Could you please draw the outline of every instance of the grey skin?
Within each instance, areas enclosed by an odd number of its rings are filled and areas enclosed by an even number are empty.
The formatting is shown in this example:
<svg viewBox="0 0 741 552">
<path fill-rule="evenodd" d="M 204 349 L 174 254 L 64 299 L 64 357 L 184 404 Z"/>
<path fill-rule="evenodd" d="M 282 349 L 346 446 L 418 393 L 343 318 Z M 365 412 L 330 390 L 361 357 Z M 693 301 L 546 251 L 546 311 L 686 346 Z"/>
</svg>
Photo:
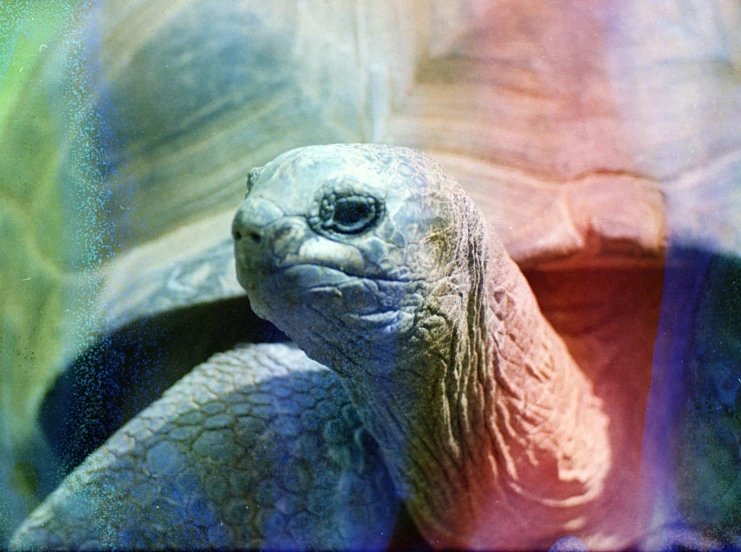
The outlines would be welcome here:
<svg viewBox="0 0 741 552">
<path fill-rule="evenodd" d="M 377 549 L 385 546 L 392 534 L 400 505 L 375 443 L 363 426 L 336 376 L 289 344 L 248 344 L 211 358 L 187 375 L 86 459 L 19 528 L 10 544 L 13 549 L 122 549 L 264 548 Z"/>
<path fill-rule="evenodd" d="M 527 282 L 496 237 L 488 234 L 482 216 L 450 176 L 428 157 L 412 149 L 367 145 L 333 145 L 292 150 L 250 175 L 250 189 L 233 222 L 238 281 L 246 290 L 255 313 L 277 324 L 308 356 L 337 372 L 363 423 L 377 441 L 395 486 L 422 535 L 435 546 L 463 548 L 546 548 L 561 536 L 577 535 L 594 548 L 621 541 L 594 507 L 612 460 L 606 432 L 607 421 L 592 387 L 540 311 Z"/>
<path fill-rule="evenodd" d="M 256 312 L 280 326 L 310 358 L 291 344 L 245 345 L 215 356 L 195 369 L 85 460 L 20 527 L 11 544 L 16 548 L 176 548 L 180 547 L 377 548 L 388 545 L 402 500 L 421 533 L 432 545 L 474 548 L 547 548 L 562 536 L 577 535 L 593 548 L 626 541 L 593 504 L 599 500 L 612 459 L 606 433 L 607 421 L 589 383 L 539 310 L 525 279 L 494 236 L 487 236 L 483 218 L 458 186 L 433 160 L 411 149 L 338 145 L 293 150 L 249 174 L 249 192 L 233 222 L 237 274 Z"/>
</svg>

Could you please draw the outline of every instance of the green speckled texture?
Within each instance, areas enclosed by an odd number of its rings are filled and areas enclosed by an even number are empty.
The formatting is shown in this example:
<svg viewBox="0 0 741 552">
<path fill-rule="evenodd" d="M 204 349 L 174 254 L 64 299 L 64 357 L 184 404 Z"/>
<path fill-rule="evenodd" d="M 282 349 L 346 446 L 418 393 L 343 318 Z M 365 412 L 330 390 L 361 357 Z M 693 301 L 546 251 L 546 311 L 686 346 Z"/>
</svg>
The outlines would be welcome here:
<svg viewBox="0 0 741 552">
<path fill-rule="evenodd" d="M 86 63 L 88 53 L 73 30 L 85 13 L 85 3 L 77 0 L 31 2 L 11 0 L 0 5 L 0 236 L 0 457 L 0 546 L 7 542 L 8 534 L 37 503 L 47 476 L 54 471 L 53 458 L 48 456 L 35 425 L 38 406 L 51 383 L 73 354 L 90 343 L 100 321 L 93 301 L 100 283 L 94 271 L 107 255 L 102 239 L 106 230 L 99 202 L 101 192 L 100 149 L 94 144 L 97 116 L 90 108 L 90 72 Z"/>
</svg>

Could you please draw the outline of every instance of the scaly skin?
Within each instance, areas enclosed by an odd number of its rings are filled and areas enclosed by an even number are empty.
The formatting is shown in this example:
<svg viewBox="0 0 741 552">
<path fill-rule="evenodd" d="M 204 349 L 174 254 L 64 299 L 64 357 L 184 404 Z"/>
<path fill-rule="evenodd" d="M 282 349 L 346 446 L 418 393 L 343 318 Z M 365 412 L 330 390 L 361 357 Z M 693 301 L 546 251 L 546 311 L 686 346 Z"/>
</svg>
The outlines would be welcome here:
<svg viewBox="0 0 741 552">
<path fill-rule="evenodd" d="M 621 539 L 593 506 L 610 465 L 605 419 L 592 388 L 540 312 L 525 279 L 494 237 L 486 245 L 484 224 L 470 202 L 436 163 L 410 149 L 339 146 L 290 153 L 250 176 L 253 187 L 235 222 L 238 274 L 257 312 L 274 320 L 310 354 L 335 370 L 340 378 L 286 345 L 249 346 L 214 358 L 197 369 L 85 461 L 22 527 L 12 543 L 18 547 L 67 548 L 71 546 L 164 548 L 181 546 L 342 547 L 383 546 L 390 531 L 401 494 L 419 529 L 433 545 L 478 548 L 546 547 L 565 534 L 576 534 L 593 545 Z M 369 226 L 355 225 L 349 238 L 326 224 L 327 205 L 313 200 L 317 186 L 337 198 L 363 197 L 378 209 Z M 275 260 L 294 265 L 287 271 L 276 270 Z M 310 232 L 309 223 L 323 228 L 318 235 Z M 360 417 L 339 384 L 341 379 Z"/>
<path fill-rule="evenodd" d="M 255 312 L 277 324 L 311 357 L 337 372 L 371 434 L 377 439 L 395 485 L 422 534 L 435 546 L 486 549 L 548 547 L 557 539 L 572 533 L 596 548 L 629 543 L 630 535 L 623 535 L 593 505 L 600 496 L 612 460 L 607 435 L 607 421 L 591 385 L 540 311 L 526 280 L 494 235 L 487 238 L 483 218 L 455 182 L 433 160 L 411 149 L 367 145 L 332 145 L 292 150 L 249 175 L 250 190 L 233 224 L 238 280 L 245 287 Z"/>
<path fill-rule="evenodd" d="M 21 549 L 120 548 L 128 549 L 261 548 L 380 548 L 388 542 L 400 507 L 374 441 L 362 426 L 337 377 L 289 344 L 245 345 L 200 365 L 86 459 L 19 529 L 10 546 Z"/>
</svg>

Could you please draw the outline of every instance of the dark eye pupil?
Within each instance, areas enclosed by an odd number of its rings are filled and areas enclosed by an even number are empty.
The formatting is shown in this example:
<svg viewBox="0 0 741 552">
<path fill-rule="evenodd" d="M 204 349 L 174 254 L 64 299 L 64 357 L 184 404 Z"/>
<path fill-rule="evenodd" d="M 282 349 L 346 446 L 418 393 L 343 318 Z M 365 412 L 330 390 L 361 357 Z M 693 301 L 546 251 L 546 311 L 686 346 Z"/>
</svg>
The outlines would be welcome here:
<svg viewBox="0 0 741 552">
<path fill-rule="evenodd" d="M 380 216 L 380 206 L 376 198 L 361 196 L 349 196 L 351 197 L 328 198 L 323 201 L 321 212 L 322 226 L 326 229 L 345 234 L 357 234 L 363 232 L 373 226 Z"/>
<path fill-rule="evenodd" d="M 368 218 L 372 215 L 373 207 L 371 204 L 352 200 L 339 200 L 335 206 L 333 219 L 335 223 L 345 226 L 353 226 Z"/>
</svg>

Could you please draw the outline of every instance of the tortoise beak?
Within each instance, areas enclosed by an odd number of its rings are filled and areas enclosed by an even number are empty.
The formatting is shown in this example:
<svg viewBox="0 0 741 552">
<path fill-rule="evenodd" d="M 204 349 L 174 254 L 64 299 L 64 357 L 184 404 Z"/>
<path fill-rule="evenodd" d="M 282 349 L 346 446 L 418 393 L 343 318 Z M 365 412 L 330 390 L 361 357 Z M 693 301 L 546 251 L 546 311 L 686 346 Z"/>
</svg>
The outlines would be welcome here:
<svg viewBox="0 0 741 552">
<path fill-rule="evenodd" d="M 259 198 L 247 198 L 241 205 L 234 218 L 232 225 L 232 232 L 238 281 L 251 296 L 266 279 L 272 279 L 273 275 L 284 265 L 287 258 L 296 257 L 299 248 L 306 238 L 306 224 L 297 217 L 288 216 L 271 201 Z"/>
<path fill-rule="evenodd" d="M 245 238 L 247 238 L 257 243 L 261 240 L 264 230 L 267 226 L 284 216 L 284 212 L 276 205 L 271 201 L 259 198 L 248 198 L 243 201 L 234 217 L 232 225 L 232 235 L 235 241 L 238 242 Z"/>
</svg>

